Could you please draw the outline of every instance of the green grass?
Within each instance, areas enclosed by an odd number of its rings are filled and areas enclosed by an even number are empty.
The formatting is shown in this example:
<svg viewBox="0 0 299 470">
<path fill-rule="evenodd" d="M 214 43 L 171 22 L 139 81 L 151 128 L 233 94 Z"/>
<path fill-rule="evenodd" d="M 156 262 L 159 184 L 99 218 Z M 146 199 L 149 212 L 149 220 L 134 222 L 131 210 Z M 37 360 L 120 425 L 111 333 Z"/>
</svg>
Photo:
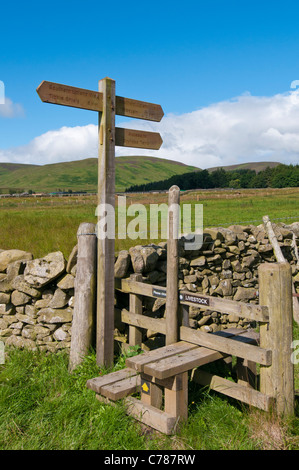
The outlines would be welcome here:
<svg viewBox="0 0 299 470">
<path fill-rule="evenodd" d="M 101 370 L 97 367 L 94 353 L 90 353 L 71 375 L 68 371 L 68 355 L 64 352 L 46 355 L 44 352 L 9 349 L 5 364 L 0 366 L 0 450 L 200 450 L 224 450 L 293 449 L 298 448 L 298 418 L 283 420 L 253 409 L 201 387 L 193 383 L 189 383 L 189 418 L 175 436 L 166 436 L 142 425 L 127 415 L 122 401 L 116 402 L 115 406 L 100 403 L 95 397 L 95 393 L 86 388 L 86 381 L 100 374 L 105 374 L 112 370 L 119 370 L 125 366 L 125 356 L 116 356 L 114 369 L 108 370 Z"/>
<path fill-rule="evenodd" d="M 285 421 L 243 405 L 238 402 L 190 383 L 189 404 L 189 419 L 176 436 L 168 437 L 155 432 L 145 432 L 144 427 L 127 415 L 121 402 L 117 403 L 115 407 L 99 403 L 95 398 L 95 394 L 85 386 L 87 380 L 108 370 L 100 371 L 96 365 L 95 355 L 91 353 L 72 375 L 68 373 L 68 356 L 64 353 L 48 355 L 44 353 L 11 350 L 5 364 L 0 367 L 0 449 L 55 449 L 160 450 L 221 449 L 298 449 L 299 417 Z M 36 256 L 43 256 L 51 251 L 62 250 L 67 258 L 76 242 L 76 233 L 80 222 L 95 222 L 96 197 L 46 199 L 0 199 L 0 248 L 16 248 L 31 251 Z M 196 201 L 204 204 L 204 226 L 221 224 L 227 226 L 233 223 L 257 220 L 261 223 L 262 216 L 268 214 L 272 220 L 279 218 L 290 223 L 298 219 L 287 219 L 298 215 L 298 205 L 299 189 L 288 190 L 223 192 L 204 192 L 182 193 L 181 203 Z M 167 195 L 128 196 L 127 203 L 138 202 L 147 204 L 167 202 Z M 125 357 L 120 356 L 115 359 L 114 369 L 125 367 Z M 299 390 L 299 366 L 295 365 L 295 388 Z M 294 324 L 294 339 L 299 339 L 299 326 Z M 138 244 L 141 240 L 125 240 L 126 246 Z M 141 243 L 151 242 L 142 239 Z"/>
<path fill-rule="evenodd" d="M 53 251 L 61 250 L 67 258 L 77 241 L 76 234 L 80 223 L 85 222 L 97 223 L 95 212 L 97 203 L 96 196 L 72 197 L 61 198 L 16 198 L 0 199 L 0 249 L 21 249 L 32 252 L 35 257 L 43 256 Z M 198 191 L 181 193 L 181 206 L 192 203 L 203 204 L 203 227 L 215 226 L 222 226 L 226 227 L 232 224 L 244 224 L 251 223 L 255 225 L 262 223 L 262 217 L 267 214 L 273 222 L 280 222 L 291 223 L 299 220 L 299 188 L 290 189 L 223 191 Z M 156 204 L 167 203 L 167 194 L 135 194 L 126 196 L 127 208 L 133 203 L 139 203 L 144 204 L 148 212 L 150 203 Z M 138 244 L 156 243 L 160 240 L 151 240 L 149 222 L 146 228 L 147 232 L 145 239 L 138 238 L 134 240 L 129 239 L 121 240 L 116 236 L 116 251 Z"/>
</svg>

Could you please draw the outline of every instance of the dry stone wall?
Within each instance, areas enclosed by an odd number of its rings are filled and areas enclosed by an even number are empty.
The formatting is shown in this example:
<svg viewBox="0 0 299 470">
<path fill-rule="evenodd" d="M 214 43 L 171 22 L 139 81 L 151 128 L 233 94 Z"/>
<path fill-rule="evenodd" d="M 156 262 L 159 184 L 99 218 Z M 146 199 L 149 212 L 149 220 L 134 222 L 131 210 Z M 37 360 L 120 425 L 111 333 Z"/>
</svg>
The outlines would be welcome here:
<svg viewBox="0 0 299 470">
<path fill-rule="evenodd" d="M 70 347 L 72 321 L 75 296 L 74 292 L 77 257 L 77 247 L 75 247 L 67 262 L 61 252 L 51 253 L 42 258 L 33 259 L 33 254 L 19 250 L 0 250 L 0 340 L 9 345 L 24 348 L 38 348 L 52 352 Z M 258 226 L 249 225 L 205 229 L 204 242 L 200 250 L 187 250 L 184 239 L 179 241 L 179 289 L 248 302 L 258 303 L 258 266 L 264 262 L 275 262 L 273 250 L 262 225 Z M 166 270 L 167 242 L 145 246 L 139 245 L 120 252 L 115 260 L 115 278 L 129 277 L 133 272 L 142 274 L 144 282 L 166 287 Z M 189 322 L 191 327 L 209 332 L 213 332 L 230 327 L 251 327 L 250 322 L 230 314 L 225 315 L 211 310 L 203 310 L 196 306 L 189 309 Z M 289 225 L 274 225 L 274 230 L 284 255 L 291 265 L 296 289 L 299 293 L 299 265 L 298 256 L 299 234 L 299 222 Z M 129 295 L 116 291 L 116 324 L 115 335 L 117 339 L 125 340 L 128 327 L 121 322 L 118 314 L 122 308 L 129 308 Z M 144 298 L 144 314 L 161 319 L 165 313 L 165 299 Z M 146 330 L 143 336 L 144 347 L 149 348 L 158 344 L 162 337 L 154 331 Z"/>
<path fill-rule="evenodd" d="M 77 252 L 75 247 L 67 263 L 60 251 L 49 254 L 43 258 L 33 259 L 33 254 L 19 250 L 0 250 L 0 339 L 8 346 L 33 349 L 38 348 L 48 351 L 54 352 L 60 348 L 70 348 L 71 329 L 74 301 L 74 285 L 76 270 L 76 258 Z"/>
</svg>

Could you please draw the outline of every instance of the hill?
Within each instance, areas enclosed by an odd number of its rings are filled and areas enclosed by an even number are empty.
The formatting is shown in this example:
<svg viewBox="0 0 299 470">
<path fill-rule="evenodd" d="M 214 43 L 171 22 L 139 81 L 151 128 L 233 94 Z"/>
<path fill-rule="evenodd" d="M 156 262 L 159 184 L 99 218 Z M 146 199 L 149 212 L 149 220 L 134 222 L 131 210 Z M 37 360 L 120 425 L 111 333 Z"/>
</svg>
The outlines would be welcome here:
<svg viewBox="0 0 299 470">
<path fill-rule="evenodd" d="M 264 170 L 268 167 L 273 168 L 281 164 L 278 162 L 251 162 L 249 163 L 237 164 L 225 166 L 220 166 L 216 167 L 208 168 L 209 173 L 222 168 L 226 171 L 230 171 L 243 170 L 247 169 L 256 171 L 257 173 Z"/>
<path fill-rule="evenodd" d="M 276 188 L 299 187 L 299 165 L 294 165 L 278 164 L 271 167 L 268 164 L 264 169 L 244 168 L 244 164 L 240 167 L 235 166 L 234 170 L 230 167 L 222 167 L 216 170 L 212 171 L 205 169 L 178 175 L 174 175 L 169 178 L 162 180 L 140 185 L 133 185 L 126 190 L 130 192 L 165 191 L 173 185 L 177 185 L 182 191 L 200 189 L 231 188 L 235 189 L 248 188 L 264 188 L 269 187 Z"/>
<path fill-rule="evenodd" d="M 36 192 L 49 192 L 61 190 L 84 191 L 93 192 L 97 192 L 97 175 L 98 171 L 97 164 L 97 158 L 90 158 L 78 161 L 66 162 L 43 165 L 30 165 L 22 164 L 0 163 L 0 192 L 4 193 L 10 190 L 27 191 L 32 190 Z M 127 188 L 134 184 L 145 184 L 151 182 L 169 178 L 171 176 L 199 170 L 198 168 L 173 161 L 154 157 L 136 156 L 129 157 L 116 157 L 116 191 L 121 192 Z"/>
</svg>

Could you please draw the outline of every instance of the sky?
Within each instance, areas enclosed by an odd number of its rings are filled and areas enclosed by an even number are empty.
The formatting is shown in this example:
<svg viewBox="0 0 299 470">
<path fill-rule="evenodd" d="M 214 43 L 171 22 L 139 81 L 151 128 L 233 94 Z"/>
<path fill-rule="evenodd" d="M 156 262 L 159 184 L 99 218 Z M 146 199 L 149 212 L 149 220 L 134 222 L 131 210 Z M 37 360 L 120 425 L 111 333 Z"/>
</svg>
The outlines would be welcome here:
<svg viewBox="0 0 299 470">
<path fill-rule="evenodd" d="M 116 155 L 147 155 L 170 159 L 201 168 L 260 161 L 276 161 L 287 164 L 299 164 L 299 3 L 295 1 L 219 1 L 126 1 L 59 1 L 2 2 L 0 8 L 0 162 L 44 164 L 78 160 L 98 156 L 98 112 L 42 103 L 35 89 L 44 80 L 98 91 L 98 81 L 107 76 L 116 80 L 116 95 L 161 104 L 165 116 L 160 123 L 117 117 L 117 126 L 160 132 L 164 144 L 156 151 L 117 147 Z"/>
</svg>

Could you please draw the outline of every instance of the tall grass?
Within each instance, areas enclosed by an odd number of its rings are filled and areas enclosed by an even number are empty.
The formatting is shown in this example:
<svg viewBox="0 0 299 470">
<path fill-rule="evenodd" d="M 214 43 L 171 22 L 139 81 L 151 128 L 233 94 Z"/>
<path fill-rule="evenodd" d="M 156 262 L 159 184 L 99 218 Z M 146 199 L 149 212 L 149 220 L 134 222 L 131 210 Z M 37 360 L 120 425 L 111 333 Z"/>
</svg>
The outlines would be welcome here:
<svg viewBox="0 0 299 470">
<path fill-rule="evenodd" d="M 251 409 L 237 402 L 190 383 L 189 404 L 189 419 L 176 436 L 168 437 L 148 429 L 126 415 L 121 401 L 114 406 L 98 403 L 93 392 L 85 387 L 86 381 L 94 376 L 109 372 L 96 367 L 95 355 L 91 353 L 72 375 L 68 373 L 68 356 L 62 352 L 50 355 L 40 352 L 19 351 L 11 349 L 4 365 L 0 366 L 0 449 L 69 449 L 138 450 L 243 449 L 298 449 L 299 417 L 286 422 L 262 412 Z M 76 232 L 81 222 L 95 222 L 96 197 L 79 198 L 74 197 L 63 199 L 10 199 L 0 200 L 0 249 L 16 248 L 31 251 L 36 258 L 52 251 L 61 250 L 67 258 L 76 242 Z M 289 223 L 298 219 L 288 219 L 298 215 L 299 190 L 293 190 L 222 192 L 206 192 L 182 193 L 181 204 L 195 201 L 204 205 L 204 226 L 230 225 L 234 223 L 262 222 L 263 215 Z M 127 203 L 136 202 L 147 204 L 167 202 L 167 194 L 127 196 Z M 116 240 L 116 250 L 140 243 L 147 243 L 156 240 Z M 116 358 L 114 370 L 124 367 L 124 357 L 120 356 Z M 295 388 L 299 389 L 299 366 L 295 365 Z M 294 324 L 294 339 L 299 339 L 299 326 Z"/>
<path fill-rule="evenodd" d="M 82 197 L 74 196 L 65 198 L 36 198 L 0 199 L 0 249 L 7 249 L 17 248 L 32 252 L 36 258 L 53 251 L 61 250 L 67 258 L 77 241 L 76 235 L 80 222 L 97 222 L 95 214 L 97 202 L 95 195 Z M 299 187 L 290 189 L 223 191 L 202 191 L 186 192 L 181 194 L 181 205 L 194 203 L 203 205 L 203 227 L 251 223 L 257 225 L 261 223 L 263 215 L 269 215 L 270 219 L 276 222 L 292 223 L 299 220 Z M 135 203 L 144 204 L 149 215 L 149 204 L 156 204 L 167 203 L 167 194 L 142 194 L 126 195 L 127 207 Z M 122 240 L 117 238 L 117 227 L 118 215 L 116 198 L 116 240 L 115 245 L 116 251 L 138 244 L 156 243 L 162 240 L 161 237 L 153 241 L 150 237 L 149 217 L 144 237 L 133 240 L 129 238 Z M 127 223 L 134 218 L 128 216 Z M 194 230 L 194 221 L 191 229 Z M 192 212 L 194 219 L 194 210 Z"/>
<path fill-rule="evenodd" d="M 287 421 L 250 408 L 224 396 L 200 387 L 192 382 L 189 385 L 189 418 L 175 436 L 165 436 L 143 425 L 126 415 L 122 401 L 116 402 L 115 406 L 98 402 L 93 391 L 86 388 L 86 381 L 90 378 L 123 368 L 125 364 L 125 356 L 116 356 L 114 368 L 109 370 L 100 370 L 96 364 L 95 355 L 92 351 L 71 375 L 68 371 L 68 357 L 66 353 L 48 354 L 44 352 L 9 349 L 5 364 L 0 366 L 0 450 L 186 450 L 228 450 L 299 449 L 298 432 L 298 417 Z"/>
</svg>

